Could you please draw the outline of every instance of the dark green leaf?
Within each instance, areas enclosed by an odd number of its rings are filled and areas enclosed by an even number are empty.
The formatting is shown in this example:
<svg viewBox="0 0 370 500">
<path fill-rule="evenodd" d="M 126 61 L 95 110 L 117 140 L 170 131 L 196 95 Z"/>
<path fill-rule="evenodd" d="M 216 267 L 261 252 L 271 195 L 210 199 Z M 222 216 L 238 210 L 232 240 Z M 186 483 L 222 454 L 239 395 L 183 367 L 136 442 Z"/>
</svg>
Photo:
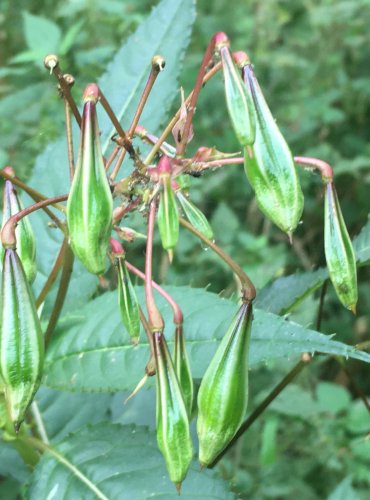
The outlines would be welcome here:
<svg viewBox="0 0 370 500">
<path fill-rule="evenodd" d="M 23 12 L 24 32 L 27 44 L 30 49 L 36 51 L 43 52 L 45 57 L 49 53 L 54 53 L 57 51 L 60 40 L 61 32 L 59 28 L 55 23 L 44 17 L 40 16 L 36 16 L 27 12 Z"/>
<path fill-rule="evenodd" d="M 82 391 L 116 391 L 133 389 L 132 384 L 134 380 L 140 381 L 149 354 L 148 343 L 144 341 L 133 347 L 121 321 L 118 309 L 116 292 L 109 292 L 89 303 L 77 313 L 61 322 L 50 345 L 46 362 L 44 383 L 48 386 L 54 388 Z M 184 287 L 167 287 L 168 291 L 182 307 L 185 315 L 185 333 L 188 352 L 194 377 L 198 378 L 202 376 L 237 307 L 234 303 L 203 290 Z M 303 352 L 320 352 L 340 355 L 359 359 L 370 362 L 370 355 L 335 341 L 329 336 L 310 330 L 270 313 L 256 309 L 252 330 L 250 361 L 251 366 L 267 360 L 278 358 L 289 358 Z M 167 303 L 158 297 L 158 302 L 167 326 L 166 333 L 172 350 L 172 312 Z M 139 300 L 144 306 L 143 288 L 137 288 Z"/>
<path fill-rule="evenodd" d="M 41 500 L 52 498 L 60 500 L 79 499 L 87 500 L 99 497 L 111 500 L 145 500 L 149 498 L 164 500 L 175 500 L 179 498 L 174 486 L 167 477 L 164 461 L 157 447 L 155 433 L 144 427 L 126 426 L 106 423 L 87 427 L 57 445 L 57 451 L 61 454 L 90 482 L 90 487 L 52 456 L 45 455 L 37 466 L 31 482 L 28 498 L 32 500 Z M 200 471 L 198 463 L 193 463 L 183 484 L 181 498 L 198 498 L 203 500 L 222 499 L 231 499 L 235 497 L 228 491 L 227 483 L 218 478 L 213 471 Z M 96 488 L 98 492 L 93 493 L 92 488 Z"/>
</svg>

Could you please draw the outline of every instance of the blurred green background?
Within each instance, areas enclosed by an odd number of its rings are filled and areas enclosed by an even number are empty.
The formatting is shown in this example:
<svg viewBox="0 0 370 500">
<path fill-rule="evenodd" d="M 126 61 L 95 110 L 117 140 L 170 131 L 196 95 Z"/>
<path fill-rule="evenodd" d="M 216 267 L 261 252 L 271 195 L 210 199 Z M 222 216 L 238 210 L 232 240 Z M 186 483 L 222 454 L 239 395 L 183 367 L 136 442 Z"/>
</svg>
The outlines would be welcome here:
<svg viewBox="0 0 370 500">
<path fill-rule="evenodd" d="M 198 13 L 188 54 L 184 61 L 180 82 L 187 93 L 191 90 L 203 52 L 214 31 L 227 31 L 234 50 L 244 50 L 249 53 L 267 100 L 295 155 L 317 156 L 332 164 L 343 211 L 351 237 L 355 236 L 366 222 L 370 207 L 370 0 L 212 0 L 198 0 Z M 1 0 L 0 10 L 0 167 L 10 163 L 24 180 L 29 176 L 36 157 L 50 141 L 61 135 L 64 129 L 64 111 L 52 78 L 47 75 L 42 63 L 45 52 L 53 51 L 60 55 L 63 69 L 76 76 L 75 95 L 78 100 L 85 85 L 99 77 L 115 51 L 146 16 L 155 1 L 85 0 Z M 363 435 L 370 430 L 369 416 L 341 365 L 334 360 L 319 361 L 280 397 L 221 465 L 221 474 L 232 480 L 233 488 L 240 498 L 314 499 L 331 498 L 368 498 L 370 493 L 370 441 L 364 441 Z M 192 181 L 192 198 L 210 219 L 219 244 L 248 271 L 259 290 L 279 276 L 324 265 L 323 244 L 323 193 L 319 176 L 301 171 L 301 180 L 305 195 L 304 215 L 291 249 L 283 235 L 262 217 L 240 166 L 232 166 Z M 169 268 L 159 249 L 156 277 L 167 283 L 207 286 L 213 291 L 231 295 L 234 289 L 230 274 L 210 252 L 205 252 L 191 236 L 182 235 L 173 267 Z M 201 94 L 194 123 L 195 137 L 188 150 L 193 154 L 200 145 L 216 146 L 221 151 L 238 151 L 238 145 L 226 116 L 221 78 L 215 78 Z M 360 297 L 356 319 L 341 307 L 329 286 L 321 331 L 337 334 L 337 339 L 352 344 L 368 340 L 370 318 L 369 267 L 359 271 Z M 252 402 L 256 402 L 287 370 L 287 366 L 276 364 L 253 373 Z M 290 317 L 306 326 L 314 326 L 318 297 L 307 298 Z M 358 363 L 346 363 L 356 385 L 370 395 L 369 368 Z M 47 40 L 34 26 L 42 22 L 48 34 Z M 143 248 L 137 245 L 137 263 L 142 262 Z"/>
</svg>

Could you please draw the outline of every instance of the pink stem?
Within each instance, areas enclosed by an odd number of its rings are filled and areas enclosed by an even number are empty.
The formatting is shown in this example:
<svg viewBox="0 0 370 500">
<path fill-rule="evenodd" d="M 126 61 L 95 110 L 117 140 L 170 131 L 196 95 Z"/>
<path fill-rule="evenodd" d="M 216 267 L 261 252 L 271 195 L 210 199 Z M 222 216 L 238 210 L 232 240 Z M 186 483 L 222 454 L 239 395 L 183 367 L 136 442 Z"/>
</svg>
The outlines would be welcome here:
<svg viewBox="0 0 370 500">
<path fill-rule="evenodd" d="M 294 160 L 297 164 L 314 168 L 320 171 L 321 176 L 324 183 L 332 182 L 334 174 L 332 167 L 326 162 L 322 160 L 315 158 L 295 156 Z"/>
<path fill-rule="evenodd" d="M 183 315 L 182 311 L 180 307 L 170 294 L 167 293 L 162 287 L 152 280 L 152 284 L 153 288 L 157 290 L 171 306 L 173 310 L 174 315 L 173 320 L 176 326 L 183 324 Z M 146 277 L 144 273 L 130 263 L 126 261 L 126 266 L 130 272 L 136 275 L 141 279 L 145 281 Z"/>
</svg>

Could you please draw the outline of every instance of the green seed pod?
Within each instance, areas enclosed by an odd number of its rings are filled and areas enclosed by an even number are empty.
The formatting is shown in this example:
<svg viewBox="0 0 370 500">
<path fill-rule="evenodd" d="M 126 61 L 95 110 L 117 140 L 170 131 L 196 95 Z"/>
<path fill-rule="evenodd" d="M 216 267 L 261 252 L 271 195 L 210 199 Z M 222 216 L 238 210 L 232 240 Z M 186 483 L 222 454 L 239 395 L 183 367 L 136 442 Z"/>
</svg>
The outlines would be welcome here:
<svg viewBox="0 0 370 500">
<path fill-rule="evenodd" d="M 193 450 L 189 427 L 189 420 L 182 393 L 165 339 L 161 332 L 155 332 L 153 336 L 154 350 L 157 374 L 156 378 L 157 396 L 156 413 L 157 429 L 157 440 L 159 448 L 165 459 L 167 468 L 171 481 L 173 481 L 178 489 L 186 475 L 192 459 L 193 454 Z"/>
<path fill-rule="evenodd" d="M 160 198 L 157 217 L 159 230 L 163 248 L 168 251 L 169 256 L 172 261 L 173 250 L 176 246 L 179 236 L 179 216 L 175 198 L 171 185 L 171 179 L 170 174 L 171 168 L 168 157 L 163 156 L 158 165 L 158 171 L 162 190 L 160 194 Z"/>
<path fill-rule="evenodd" d="M 253 147 L 245 148 L 245 170 L 247 177 L 255 192 L 258 205 L 262 212 L 282 230 L 290 236 L 297 226 L 302 214 L 304 200 L 293 158 L 290 150 L 275 121 L 268 107 L 253 71 L 252 66 L 248 63 L 243 69 L 243 77 L 246 85 L 250 88 L 253 99 L 256 119 L 256 139 Z"/>
<path fill-rule="evenodd" d="M 78 158 L 75 172 L 67 205 L 67 219 L 72 249 L 74 253 L 91 273 L 102 274 L 105 270 L 106 255 L 108 247 L 112 224 L 112 213 L 113 205 L 111 192 L 105 170 L 99 135 L 99 129 L 96 112 L 96 103 L 98 92 L 97 87 L 92 84 L 87 87 L 84 96 L 85 102 L 83 112 L 81 130 L 81 138 Z"/>
<path fill-rule="evenodd" d="M 176 194 L 178 200 L 183 210 L 186 217 L 193 226 L 200 232 L 210 240 L 214 240 L 214 234 L 212 229 L 208 221 L 204 215 L 181 191 L 177 191 Z"/>
<path fill-rule="evenodd" d="M 223 73 L 226 102 L 231 122 L 239 142 L 242 146 L 251 145 L 255 142 L 256 127 L 253 110 L 253 104 L 250 92 L 244 84 L 239 71 L 234 62 L 229 47 L 224 45 L 219 48 L 221 59 Z"/>
<path fill-rule="evenodd" d="M 174 364 L 175 370 L 182 392 L 186 409 L 190 419 L 192 412 L 194 395 L 193 382 L 190 366 L 185 345 L 185 339 L 183 333 L 183 329 L 182 325 L 177 325 L 175 332 Z"/>
<path fill-rule="evenodd" d="M 202 466 L 210 465 L 231 440 L 239 428 L 246 412 L 248 399 L 248 357 L 252 318 L 252 303 L 243 303 L 240 308 L 223 338 L 202 380 L 198 394 L 198 414 L 197 429 L 199 440 L 199 459 Z"/>
<path fill-rule="evenodd" d="M 19 222 L 16 229 L 17 251 L 25 272 L 28 282 L 32 283 L 36 276 L 37 271 L 36 262 L 36 246 L 35 237 L 30 223 L 28 217 L 24 217 Z M 23 209 L 22 203 L 18 196 L 17 192 L 11 181 L 7 180 L 4 185 L 3 212 L 2 228 L 11 217 Z M 4 252 L 2 248 L 2 258 Z"/>
<path fill-rule="evenodd" d="M 345 307 L 355 313 L 358 296 L 357 289 L 357 274 L 355 254 L 352 245 L 342 214 L 334 184 L 330 182 L 326 184 L 325 209 L 325 227 L 324 231 L 325 249 L 325 255 L 330 277 L 339 299 Z"/>
<path fill-rule="evenodd" d="M 25 413 L 33 398 L 40 384 L 44 357 L 44 340 L 31 289 L 24 272 L 22 264 L 15 250 L 8 247 L 5 251 L 3 267 L 0 302 L 0 370 L 5 389 L 5 394 L 9 415 L 17 430 L 24 419 Z"/>
<path fill-rule="evenodd" d="M 138 344 L 140 333 L 140 326 L 139 305 L 136 293 L 126 266 L 124 256 L 117 256 L 118 280 L 118 301 L 121 314 L 122 320 L 131 338 L 133 344 Z"/>
</svg>

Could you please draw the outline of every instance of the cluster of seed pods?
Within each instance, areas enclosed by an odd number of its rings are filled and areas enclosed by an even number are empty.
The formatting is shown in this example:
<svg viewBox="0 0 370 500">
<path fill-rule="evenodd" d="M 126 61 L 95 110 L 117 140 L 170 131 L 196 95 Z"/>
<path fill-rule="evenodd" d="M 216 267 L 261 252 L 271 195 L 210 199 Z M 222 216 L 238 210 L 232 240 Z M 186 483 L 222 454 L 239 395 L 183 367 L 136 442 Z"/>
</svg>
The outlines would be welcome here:
<svg viewBox="0 0 370 500">
<path fill-rule="evenodd" d="M 73 253 L 90 273 L 104 275 L 107 265 L 107 254 L 117 272 L 118 304 L 123 324 L 135 345 L 139 342 L 141 323 L 148 336 L 151 349 L 145 377 L 155 375 L 157 398 L 156 413 L 158 446 L 164 457 L 170 478 L 180 488 L 194 455 L 189 423 L 196 413 L 199 444 L 199 459 L 202 466 L 210 466 L 235 436 L 245 416 L 248 399 L 248 355 L 253 316 L 252 305 L 255 295 L 254 286 L 238 265 L 215 244 L 213 231 L 205 216 L 189 199 L 187 176 L 232 163 L 244 163 L 246 176 L 254 191 L 259 208 L 271 221 L 291 238 L 302 216 L 303 197 L 296 165 L 308 165 L 320 170 L 325 187 L 325 251 L 330 277 L 340 300 L 347 308 L 355 311 L 357 298 L 356 265 L 352 245 L 341 213 L 330 166 L 318 160 L 293 156 L 270 111 L 247 55 L 241 52 L 232 53 L 227 35 L 218 32 L 211 40 L 192 93 L 165 130 L 174 132 L 176 148 L 165 142 L 166 133 L 160 139 L 147 132 L 138 122 L 148 94 L 164 64 L 162 57 L 153 58 L 152 71 L 129 130 L 124 132 L 101 91 L 95 84 L 88 85 L 83 96 L 84 105 L 81 117 L 73 100 L 70 87 L 71 77 L 62 74 L 56 56 L 48 56 L 44 63 L 57 77 L 67 111 L 74 114 L 81 128 L 78 156 L 75 166 L 70 149 L 71 188 L 69 194 L 52 199 L 42 198 L 33 206 L 23 210 L 12 181 L 14 174 L 9 168 L 2 171 L 7 177 L 4 194 L 2 241 L 4 249 L 0 303 L 0 367 L 10 419 L 18 430 L 41 382 L 44 356 L 44 340 L 30 284 L 35 276 L 35 239 L 26 216 L 33 211 L 66 199 L 67 237 Z M 186 332 L 180 307 L 152 278 L 152 259 L 153 237 L 156 225 L 164 248 L 172 262 L 181 226 L 189 230 L 224 259 L 241 281 L 241 303 L 203 376 L 196 403 L 190 365 L 186 350 Z M 218 71 L 222 71 L 227 107 L 231 123 L 244 155 L 244 159 L 206 147 L 199 148 L 193 158 L 186 158 L 185 151 L 192 134 L 192 119 L 199 92 L 203 84 Z M 129 212 L 137 209 L 148 216 L 145 271 L 141 271 L 127 261 L 127 243 L 139 235 L 133 229 L 118 226 Z M 109 159 L 103 157 L 96 107 L 100 102 L 116 127 L 119 137 Z M 154 299 L 154 287 L 170 302 L 174 312 L 174 352 L 170 354 L 164 333 L 164 321 Z M 145 281 L 147 316 L 143 313 L 130 277 L 131 272 Z M 153 146 L 150 155 L 143 161 L 131 143 L 134 135 Z M 114 182 L 127 151 L 133 163 L 133 171 L 127 178 Z M 120 200 L 119 207 L 113 208 L 113 198 Z M 107 170 L 114 164 L 110 178 Z M 118 236 L 112 239 L 112 231 Z"/>
</svg>

